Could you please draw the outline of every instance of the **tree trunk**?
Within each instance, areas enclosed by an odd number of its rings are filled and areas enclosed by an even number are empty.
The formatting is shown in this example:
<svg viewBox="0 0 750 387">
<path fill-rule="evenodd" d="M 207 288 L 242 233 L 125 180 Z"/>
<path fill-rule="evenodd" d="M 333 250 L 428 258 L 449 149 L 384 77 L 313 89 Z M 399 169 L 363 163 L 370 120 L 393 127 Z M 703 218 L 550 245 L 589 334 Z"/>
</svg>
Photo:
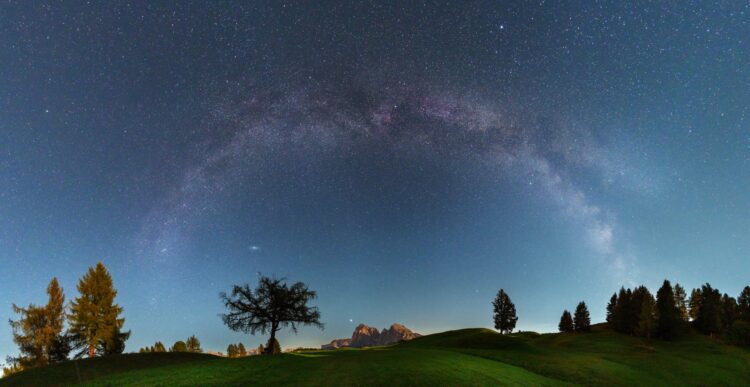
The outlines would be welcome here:
<svg viewBox="0 0 750 387">
<path fill-rule="evenodd" d="M 94 345 L 90 345 L 89 348 L 89 357 L 92 358 L 95 356 L 95 347 Z"/>
<path fill-rule="evenodd" d="M 273 345 L 272 345 L 275 340 L 275 334 L 278 329 L 277 325 L 278 324 L 274 323 L 272 325 L 270 338 L 265 349 L 266 354 L 271 355 L 273 355 Z"/>
<path fill-rule="evenodd" d="M 271 352 L 273 351 L 272 347 L 272 343 L 275 338 L 275 331 L 271 329 L 271 333 L 270 338 L 265 348 L 265 354 L 270 355 L 274 354 Z"/>
</svg>

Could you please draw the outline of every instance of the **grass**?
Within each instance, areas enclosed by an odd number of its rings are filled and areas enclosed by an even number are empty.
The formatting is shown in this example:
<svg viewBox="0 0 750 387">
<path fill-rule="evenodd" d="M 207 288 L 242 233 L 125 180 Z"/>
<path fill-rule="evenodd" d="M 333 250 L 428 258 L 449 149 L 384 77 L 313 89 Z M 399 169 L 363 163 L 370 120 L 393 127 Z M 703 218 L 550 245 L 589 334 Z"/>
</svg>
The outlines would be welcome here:
<svg viewBox="0 0 750 387">
<path fill-rule="evenodd" d="M 321 385 L 529 385 L 746 385 L 750 379 L 750 350 L 722 344 L 702 336 L 692 335 L 673 342 L 654 341 L 650 343 L 609 331 L 598 325 L 590 334 L 540 334 L 524 333 L 504 337 L 488 329 L 465 329 L 426 336 L 394 346 L 326 351 L 308 351 L 271 357 L 261 356 L 227 359 L 207 355 L 182 353 L 132 354 L 67 363 L 31 370 L 0 380 L 0 385 L 76 385 L 80 377 L 84 385 L 101 386 L 132 385 Z"/>
</svg>

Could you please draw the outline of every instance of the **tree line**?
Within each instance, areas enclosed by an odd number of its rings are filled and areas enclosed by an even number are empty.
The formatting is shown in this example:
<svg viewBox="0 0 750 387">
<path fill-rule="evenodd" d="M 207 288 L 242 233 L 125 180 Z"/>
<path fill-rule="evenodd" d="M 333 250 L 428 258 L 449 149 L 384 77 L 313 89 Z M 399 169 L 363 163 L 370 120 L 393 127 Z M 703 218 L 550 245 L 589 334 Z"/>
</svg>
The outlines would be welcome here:
<svg viewBox="0 0 750 387">
<path fill-rule="evenodd" d="M 691 329 L 712 337 L 718 337 L 735 344 L 750 346 L 750 286 L 746 286 L 736 298 L 722 293 L 707 283 L 693 290 L 688 298 L 685 290 L 679 283 L 672 286 L 669 280 L 665 280 L 654 296 L 644 285 L 631 289 L 623 287 L 612 295 L 606 309 L 606 322 L 608 327 L 614 331 L 647 339 L 658 338 L 670 341 Z M 518 319 L 515 306 L 504 289 L 500 289 L 493 303 L 493 317 L 495 328 L 503 334 L 512 333 Z M 559 331 L 563 333 L 578 332 L 587 332 L 591 330 L 591 324 L 589 312 L 585 302 L 581 301 L 577 306 L 573 315 L 568 310 L 564 310 L 558 325 Z"/>
<path fill-rule="evenodd" d="M 688 299 L 684 288 L 678 284 L 673 285 L 666 279 L 654 297 L 644 285 L 631 290 L 623 288 L 612 296 L 607 306 L 607 322 L 615 331 L 647 338 L 655 337 L 668 340 L 675 338 L 691 327 L 700 333 L 714 337 L 719 336 L 733 343 L 750 346 L 750 286 L 745 286 L 736 299 L 722 292 L 707 283 L 693 290 Z"/>
<path fill-rule="evenodd" d="M 194 334 L 184 341 L 180 340 L 175 342 L 168 350 L 161 341 L 157 341 L 154 345 L 145 347 L 139 349 L 138 353 L 153 353 L 176 352 L 181 352 L 202 353 L 203 351 L 199 340 Z"/>
<path fill-rule="evenodd" d="M 510 334 L 515 328 L 518 318 L 515 306 L 504 289 L 500 289 L 492 303 L 493 307 L 493 320 L 495 328 L 503 334 Z M 591 327 L 590 315 L 585 302 L 581 301 L 577 306 L 573 316 L 568 310 L 564 310 L 558 325 L 560 332 L 589 332 Z"/>
<path fill-rule="evenodd" d="M 38 306 L 33 304 L 23 307 L 13 304 L 12 309 L 18 316 L 16 320 L 10 319 L 14 342 L 18 345 L 20 354 L 16 357 L 7 357 L 8 367 L 4 369 L 5 375 L 28 368 L 47 365 L 67 360 L 72 351 L 75 358 L 113 355 L 123 353 L 126 342 L 130 336 L 130 331 L 123 331 L 125 319 L 121 317 L 123 310 L 115 301 L 117 293 L 113 284 L 112 277 L 100 261 L 95 267 L 90 267 L 77 284 L 78 295 L 69 305 L 65 305 L 65 297 L 63 289 L 56 278 L 52 278 L 47 288 L 48 301 L 46 305 Z"/>
</svg>

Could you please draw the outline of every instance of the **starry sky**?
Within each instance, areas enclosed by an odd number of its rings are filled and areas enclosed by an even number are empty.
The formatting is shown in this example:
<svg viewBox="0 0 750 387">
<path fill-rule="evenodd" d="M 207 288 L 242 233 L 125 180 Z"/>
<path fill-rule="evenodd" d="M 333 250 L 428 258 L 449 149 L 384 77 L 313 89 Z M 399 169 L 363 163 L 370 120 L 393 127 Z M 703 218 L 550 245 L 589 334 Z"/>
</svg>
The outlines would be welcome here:
<svg viewBox="0 0 750 387">
<path fill-rule="evenodd" d="M 168 345 L 195 333 L 205 349 L 220 350 L 238 340 L 253 347 L 267 339 L 230 332 L 217 315 L 223 311 L 218 295 L 236 283 L 255 283 L 260 273 L 304 281 L 316 291 L 325 329 L 280 335 L 283 347 L 312 346 L 349 335 L 358 322 L 382 328 L 397 321 L 420 333 L 491 325 L 491 301 L 500 287 L 516 302 L 520 330 L 554 331 L 561 311 L 585 299 L 596 323 L 603 320 L 606 301 L 622 285 L 644 284 L 655 289 L 665 277 L 692 289 L 707 281 L 733 296 L 750 282 L 750 10 L 745 2 L 504 1 L 315 3 L 255 2 L 66 2 L 2 1 L 0 15 L 0 322 L 12 317 L 10 304 L 44 303 L 47 281 L 57 275 L 70 300 L 76 295 L 75 285 L 86 269 L 101 259 L 112 273 L 131 337 L 125 350 L 134 351 L 159 339 Z M 9 326 L 0 330 L 0 357 L 16 353 Z"/>
</svg>

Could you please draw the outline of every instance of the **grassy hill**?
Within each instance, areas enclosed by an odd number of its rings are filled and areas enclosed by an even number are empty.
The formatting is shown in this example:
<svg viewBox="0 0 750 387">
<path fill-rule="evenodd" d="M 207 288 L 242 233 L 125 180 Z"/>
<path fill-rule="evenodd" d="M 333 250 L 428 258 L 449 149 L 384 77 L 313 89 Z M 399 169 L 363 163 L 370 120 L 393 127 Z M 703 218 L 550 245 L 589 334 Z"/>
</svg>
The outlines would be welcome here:
<svg viewBox="0 0 750 387">
<path fill-rule="evenodd" d="M 306 352 L 272 357 L 258 356 L 234 359 L 224 359 L 208 355 L 179 353 L 131 354 L 76 362 L 68 362 L 40 369 L 35 369 L 0 380 L 0 385 L 61 385 L 76 384 L 79 379 L 86 385 L 197 385 L 251 385 L 255 384 L 320 385 L 554 385 L 582 384 L 591 385 L 746 385 L 750 379 L 750 351 L 722 344 L 702 336 L 690 336 L 674 342 L 654 342 L 648 345 L 641 340 L 611 332 L 597 325 L 591 334 L 546 334 L 522 333 L 504 337 L 488 329 L 465 329 L 426 336 L 394 346 L 372 348 Z"/>
</svg>

